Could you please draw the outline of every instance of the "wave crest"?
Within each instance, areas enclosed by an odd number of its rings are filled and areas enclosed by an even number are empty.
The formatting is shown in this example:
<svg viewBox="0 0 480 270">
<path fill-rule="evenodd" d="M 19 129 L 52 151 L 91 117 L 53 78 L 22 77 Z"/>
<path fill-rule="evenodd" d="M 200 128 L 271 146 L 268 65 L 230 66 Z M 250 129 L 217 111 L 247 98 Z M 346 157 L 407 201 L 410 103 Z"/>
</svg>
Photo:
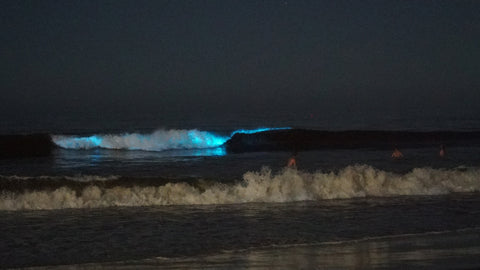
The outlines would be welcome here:
<svg viewBox="0 0 480 270">
<path fill-rule="evenodd" d="M 244 174 L 243 181 L 233 184 L 214 183 L 202 186 L 185 183 L 169 183 L 159 186 L 141 186 L 125 187 L 119 186 L 104 188 L 94 185 L 89 185 L 79 192 L 67 187 L 61 187 L 52 191 L 42 190 L 21 193 L 3 192 L 0 197 L 0 209 L 5 210 L 36 209 L 89 208 L 120 206 L 186 205 L 205 204 L 224 204 L 258 202 L 286 202 L 312 200 L 337 199 L 364 197 L 382 197 L 406 195 L 438 195 L 459 192 L 475 192 L 480 191 L 480 169 L 476 168 L 461 170 L 450 170 L 426 168 L 417 168 L 409 173 L 403 175 L 382 171 L 366 165 L 347 166 L 337 173 L 332 172 L 328 173 L 319 172 L 315 173 L 309 173 L 290 169 L 286 169 L 275 175 L 268 167 L 256 172 L 248 172 Z"/>
<path fill-rule="evenodd" d="M 226 142 L 230 137 L 220 136 L 210 132 L 193 129 L 194 130 L 157 130 L 150 134 L 129 133 L 123 134 L 116 134 L 96 135 L 81 137 L 77 136 L 53 135 L 52 139 L 55 144 L 66 149 L 90 149 L 95 148 L 118 149 L 133 150 L 156 151 L 160 151 L 178 149 L 186 149 L 211 148 L 220 146 Z"/>
</svg>

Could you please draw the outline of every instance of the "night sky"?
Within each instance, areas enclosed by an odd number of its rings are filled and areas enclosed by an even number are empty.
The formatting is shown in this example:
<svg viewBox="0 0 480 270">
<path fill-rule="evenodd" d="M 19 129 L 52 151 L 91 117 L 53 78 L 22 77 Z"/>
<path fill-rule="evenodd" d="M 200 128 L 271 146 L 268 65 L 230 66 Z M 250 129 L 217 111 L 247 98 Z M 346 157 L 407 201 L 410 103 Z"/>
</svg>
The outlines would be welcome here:
<svg viewBox="0 0 480 270">
<path fill-rule="evenodd" d="M 27 114 L 49 111 L 94 112 L 122 112 L 135 110 L 205 114 L 213 112 L 238 113 L 250 112 L 261 113 L 276 111 L 326 113 L 333 110 L 359 113 L 413 110 L 433 114 L 441 112 L 449 114 L 480 113 L 480 1 L 224 1 L 41 1 L 1 1 L 0 6 L 0 106 L 3 113 L 21 112 Z"/>
</svg>

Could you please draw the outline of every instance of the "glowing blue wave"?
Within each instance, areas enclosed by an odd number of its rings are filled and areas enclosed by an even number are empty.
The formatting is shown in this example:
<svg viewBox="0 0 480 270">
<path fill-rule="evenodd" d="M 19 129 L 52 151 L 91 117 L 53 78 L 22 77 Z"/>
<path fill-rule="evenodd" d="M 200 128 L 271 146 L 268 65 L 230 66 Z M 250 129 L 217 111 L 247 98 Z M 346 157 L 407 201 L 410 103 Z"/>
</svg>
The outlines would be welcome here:
<svg viewBox="0 0 480 270">
<path fill-rule="evenodd" d="M 66 149 L 91 149 L 96 148 L 134 150 L 157 151 L 184 149 L 201 149 L 216 148 L 220 147 L 235 134 L 240 133 L 250 134 L 265 131 L 271 130 L 290 129 L 285 128 L 260 128 L 252 130 L 245 130 L 243 129 L 232 132 L 230 136 L 223 136 L 208 131 L 190 130 L 157 130 L 150 134 L 128 133 L 124 134 L 96 135 L 80 137 L 78 136 L 56 135 L 52 136 L 52 139 L 55 144 Z M 224 151 L 215 150 L 211 153 L 224 153 Z"/>
<path fill-rule="evenodd" d="M 245 134 L 252 134 L 260 132 L 275 130 L 281 130 L 292 129 L 289 127 L 281 127 L 279 128 L 259 128 L 250 130 L 240 129 L 235 131 L 231 133 L 230 137 L 232 137 L 236 134 L 238 133 Z"/>
</svg>

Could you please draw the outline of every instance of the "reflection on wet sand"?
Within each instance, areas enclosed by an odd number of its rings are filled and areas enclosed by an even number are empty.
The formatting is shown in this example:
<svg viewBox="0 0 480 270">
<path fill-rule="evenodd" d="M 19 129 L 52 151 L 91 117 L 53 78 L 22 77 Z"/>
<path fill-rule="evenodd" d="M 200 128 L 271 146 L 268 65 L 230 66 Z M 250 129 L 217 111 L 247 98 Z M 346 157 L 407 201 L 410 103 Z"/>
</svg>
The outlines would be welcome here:
<svg viewBox="0 0 480 270">
<path fill-rule="evenodd" d="M 304 245 L 281 247 L 274 247 L 237 251 L 228 251 L 218 254 L 205 256 L 181 258 L 158 258 L 136 261 L 130 261 L 95 264 L 71 265 L 69 269 L 125 269 L 129 268 L 142 269 L 422 269 L 426 268 L 433 269 L 471 268 L 476 269 L 480 267 L 480 229 L 469 229 L 463 231 L 383 237 L 353 241 L 324 243 L 316 245 Z"/>
<path fill-rule="evenodd" d="M 472 231 L 441 233 L 380 238 L 346 242 L 330 243 L 313 246 L 300 246 L 277 249 L 260 250 L 248 253 L 245 266 L 250 269 L 373 269 L 414 269 L 427 267 L 433 269 L 478 268 L 480 264 L 478 258 L 480 254 L 480 231 Z"/>
</svg>

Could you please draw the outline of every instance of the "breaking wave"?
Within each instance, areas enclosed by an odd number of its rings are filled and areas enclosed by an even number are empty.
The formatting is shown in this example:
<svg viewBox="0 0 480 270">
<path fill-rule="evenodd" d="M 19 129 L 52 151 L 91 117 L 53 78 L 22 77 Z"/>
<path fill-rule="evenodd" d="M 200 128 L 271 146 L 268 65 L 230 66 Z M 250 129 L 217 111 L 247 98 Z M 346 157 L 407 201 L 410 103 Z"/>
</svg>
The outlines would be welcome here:
<svg viewBox="0 0 480 270">
<path fill-rule="evenodd" d="M 220 136 L 207 131 L 191 130 L 158 130 L 150 134 L 128 133 L 127 134 L 95 135 L 85 137 L 58 135 L 53 135 L 52 139 L 55 144 L 66 149 L 88 149 L 95 148 L 118 149 L 134 150 L 157 151 L 161 151 L 175 149 L 183 149 L 206 148 L 218 147 L 227 141 L 230 137 Z"/>
<path fill-rule="evenodd" d="M 26 190 L 22 192 L 3 191 L 0 196 L 0 210 L 83 208 L 91 208 L 121 206 L 193 205 L 200 204 L 226 204 L 260 202 L 287 202 L 313 200 L 340 199 L 363 197 L 381 197 L 411 195 L 437 195 L 461 192 L 480 192 L 480 168 L 474 168 L 445 170 L 447 169 L 417 168 L 406 174 L 397 174 L 376 169 L 367 165 L 355 165 L 346 167 L 338 172 L 321 172 L 311 173 L 299 171 L 292 169 L 285 169 L 278 173 L 273 173 L 268 167 L 256 172 L 248 172 L 244 174 L 242 181 L 228 184 L 215 182 L 202 185 L 184 182 L 170 182 L 157 185 L 104 186 L 96 184 L 86 185 L 79 191 L 67 186 L 46 190 Z"/>
<path fill-rule="evenodd" d="M 448 146 L 480 146 L 480 132 L 437 131 L 431 132 L 365 130 L 337 131 L 330 131 L 299 129 L 293 129 L 289 127 L 242 129 L 222 134 L 194 129 L 188 130 L 173 129 L 169 130 L 161 129 L 148 134 L 138 133 L 104 134 L 97 134 L 85 136 L 69 135 L 32 134 L 0 135 L 0 158 L 48 156 L 52 154 L 54 149 L 58 147 L 66 149 L 90 149 L 97 148 L 127 150 L 159 151 L 172 150 L 190 150 L 223 148 L 218 152 L 213 150 L 213 155 L 228 153 L 237 153 L 253 151 L 302 151 L 324 149 L 342 149 L 367 148 L 390 149 L 394 146 L 405 148 L 430 147 L 444 144 Z M 206 155 L 210 155 L 207 151 Z"/>
<path fill-rule="evenodd" d="M 231 133 L 230 136 L 223 136 L 207 131 L 201 131 L 196 129 L 188 130 L 157 130 L 150 134 L 131 133 L 119 134 L 111 134 L 84 136 L 53 135 L 52 140 L 56 145 L 66 149 L 90 149 L 95 148 L 116 149 L 133 150 L 156 151 L 183 149 L 197 149 L 212 148 L 221 146 L 234 135 L 240 133 L 251 134 L 270 130 L 287 129 L 290 128 L 260 128 L 252 130 L 237 130 Z"/>
</svg>

